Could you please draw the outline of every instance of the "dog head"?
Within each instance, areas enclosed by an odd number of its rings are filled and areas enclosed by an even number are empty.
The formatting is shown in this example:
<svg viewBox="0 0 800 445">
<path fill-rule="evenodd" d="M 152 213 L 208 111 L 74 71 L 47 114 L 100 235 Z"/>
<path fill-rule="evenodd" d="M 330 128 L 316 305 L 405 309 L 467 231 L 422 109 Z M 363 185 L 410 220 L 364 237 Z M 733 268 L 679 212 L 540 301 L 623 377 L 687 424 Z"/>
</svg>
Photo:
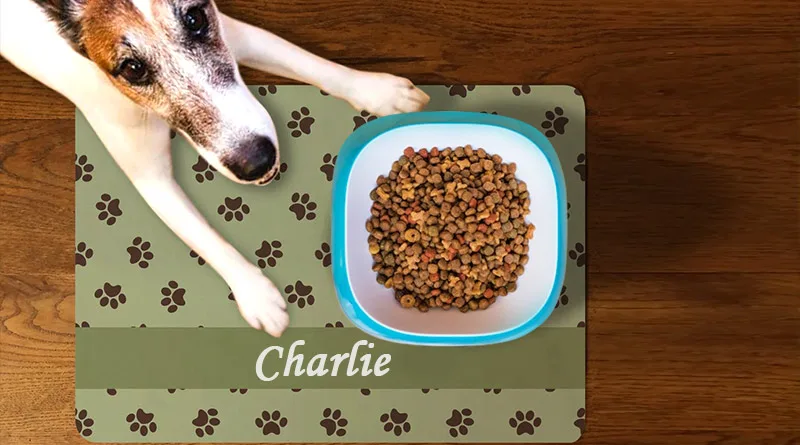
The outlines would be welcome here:
<svg viewBox="0 0 800 445">
<path fill-rule="evenodd" d="M 218 10 L 212 0 L 61 0 L 60 8 L 69 18 L 76 48 L 103 70 L 118 89 L 135 102 L 156 113 L 187 138 L 207 161 L 230 179 L 242 183 L 266 184 L 276 175 L 280 161 L 275 125 L 269 115 L 243 83 L 235 58 L 227 46 Z"/>
</svg>

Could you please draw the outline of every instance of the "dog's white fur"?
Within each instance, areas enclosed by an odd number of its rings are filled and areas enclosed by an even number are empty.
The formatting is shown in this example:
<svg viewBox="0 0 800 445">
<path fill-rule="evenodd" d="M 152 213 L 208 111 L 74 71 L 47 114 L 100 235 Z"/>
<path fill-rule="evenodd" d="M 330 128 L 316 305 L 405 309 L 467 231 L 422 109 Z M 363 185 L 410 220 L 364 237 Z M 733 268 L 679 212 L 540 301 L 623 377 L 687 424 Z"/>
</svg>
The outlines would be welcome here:
<svg viewBox="0 0 800 445">
<path fill-rule="evenodd" d="M 0 5 L 0 55 L 24 72 L 66 97 L 80 109 L 117 164 L 151 208 L 176 235 L 207 261 L 230 286 L 242 315 L 249 325 L 279 337 L 289 323 L 284 300 L 279 290 L 257 267 L 249 262 L 208 224 L 173 178 L 170 145 L 170 127 L 154 112 L 138 105 L 121 93 L 98 66 L 73 50 L 44 12 L 30 0 L 1 0 Z M 318 57 L 268 32 L 222 15 L 223 37 L 239 64 L 316 86 L 334 96 L 345 100 L 358 110 L 366 110 L 378 116 L 420 110 L 429 98 L 405 79 L 386 74 L 356 71 Z M 261 108 L 256 99 L 249 92 L 246 97 L 238 97 L 237 104 L 245 103 Z M 148 16 L 149 0 L 134 0 L 144 17 Z M 270 122 L 253 122 L 274 136 L 274 125 Z M 260 113 L 242 113 L 242 120 L 265 115 L 262 108 Z"/>
</svg>

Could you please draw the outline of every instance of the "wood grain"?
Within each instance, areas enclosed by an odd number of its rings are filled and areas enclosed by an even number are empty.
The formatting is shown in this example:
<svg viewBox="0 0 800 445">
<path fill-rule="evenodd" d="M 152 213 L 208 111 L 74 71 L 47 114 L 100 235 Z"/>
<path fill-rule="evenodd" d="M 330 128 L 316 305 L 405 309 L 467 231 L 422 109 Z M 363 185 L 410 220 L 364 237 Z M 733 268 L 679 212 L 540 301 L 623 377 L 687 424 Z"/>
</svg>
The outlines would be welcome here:
<svg viewBox="0 0 800 445">
<path fill-rule="evenodd" d="M 591 0 L 530 2 L 507 0 L 493 2 L 490 14 L 483 3 L 475 0 L 431 2 L 424 0 L 405 0 L 402 7 L 362 0 L 309 1 L 271 0 L 267 6 L 256 0 L 219 1 L 221 11 L 272 31 L 324 57 L 362 69 L 391 71 L 420 83 L 517 84 L 571 84 L 582 90 L 593 113 L 642 116 L 669 115 L 693 116 L 699 123 L 713 124 L 714 112 L 738 110 L 742 117 L 755 110 L 796 107 L 799 86 L 795 75 L 799 58 L 796 34 L 798 15 L 784 0 L 754 2 L 728 1 L 729 7 L 714 1 L 672 1 L 665 5 L 638 0 L 596 2 Z M 0 118 L 73 118 L 72 106 L 3 62 L 0 72 L 0 84 L 16 86 L 4 94 L 7 106 L 0 109 Z M 284 82 L 273 76 L 247 69 L 242 72 L 247 83 Z M 435 27 L 423 26 L 429 23 L 440 23 Z"/>
<path fill-rule="evenodd" d="M 748 1 L 677 0 L 669 2 L 634 0 L 452 1 L 373 2 L 366 0 L 230 0 L 218 2 L 222 11 L 273 31 L 321 55 L 360 69 L 394 72 L 420 83 L 572 84 L 581 90 L 587 103 L 589 296 L 587 428 L 583 443 L 790 444 L 800 443 L 800 384 L 796 376 L 800 373 L 800 148 L 800 12 L 784 0 Z M 0 444 L 80 444 L 73 425 L 74 375 L 74 209 L 74 109 L 68 102 L 2 61 L 0 70 L 0 332 Z M 266 74 L 242 70 L 247 83 L 286 82 Z"/>
</svg>

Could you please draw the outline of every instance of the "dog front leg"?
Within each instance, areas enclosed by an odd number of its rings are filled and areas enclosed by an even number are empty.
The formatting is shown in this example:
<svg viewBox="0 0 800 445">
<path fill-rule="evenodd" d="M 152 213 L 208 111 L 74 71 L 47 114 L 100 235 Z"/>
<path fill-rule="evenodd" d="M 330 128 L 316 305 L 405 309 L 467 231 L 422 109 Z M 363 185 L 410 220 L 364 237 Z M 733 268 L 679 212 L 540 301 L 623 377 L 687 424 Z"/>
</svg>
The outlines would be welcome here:
<svg viewBox="0 0 800 445">
<path fill-rule="evenodd" d="M 141 178 L 135 181 L 134 185 L 153 210 L 181 239 L 207 261 L 230 286 L 241 314 L 250 326 L 263 330 L 278 338 L 289 324 L 284 298 L 272 281 L 265 277 L 261 271 L 242 257 L 240 253 L 223 239 L 217 232 L 210 227 L 174 179 L 171 177 Z"/>
<path fill-rule="evenodd" d="M 225 40 L 240 64 L 294 80 L 313 85 L 334 96 L 345 100 L 358 110 L 364 110 L 379 116 L 422 110 L 430 99 L 428 95 L 415 86 L 407 79 L 384 73 L 365 72 L 351 69 L 317 56 L 269 32 L 221 14 Z"/>
<path fill-rule="evenodd" d="M 103 109 L 88 108 L 84 113 L 97 134 L 117 163 L 149 206 L 172 231 L 191 248 L 206 260 L 229 285 L 235 297 L 239 311 L 249 325 L 277 337 L 289 326 L 285 300 L 276 286 L 254 265 L 249 262 L 211 227 L 185 194 L 173 177 L 169 136 L 169 126 L 152 113 L 143 110 L 130 109 L 137 106 L 123 98 L 116 100 L 105 96 Z"/>
</svg>

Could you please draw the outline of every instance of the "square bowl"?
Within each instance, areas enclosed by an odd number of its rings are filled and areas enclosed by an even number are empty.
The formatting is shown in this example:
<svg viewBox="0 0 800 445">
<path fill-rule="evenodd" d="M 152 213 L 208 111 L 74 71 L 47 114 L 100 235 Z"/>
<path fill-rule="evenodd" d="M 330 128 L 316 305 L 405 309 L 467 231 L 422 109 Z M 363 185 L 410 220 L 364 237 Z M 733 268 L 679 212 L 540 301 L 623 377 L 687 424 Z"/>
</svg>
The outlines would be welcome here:
<svg viewBox="0 0 800 445">
<path fill-rule="evenodd" d="M 476 346 L 510 341 L 525 335 L 540 326 L 552 313 L 564 279 L 567 234 L 566 219 L 566 193 L 562 168 L 552 145 L 538 129 L 516 119 L 482 113 L 445 111 L 412 113 L 382 117 L 362 125 L 345 141 L 338 155 L 333 184 L 332 209 L 332 261 L 334 284 L 341 307 L 353 324 L 370 335 L 390 342 L 435 346 Z M 407 146 L 415 149 L 466 146 L 485 149 L 488 153 L 500 155 L 505 163 L 516 162 L 517 178 L 526 182 L 531 201 L 530 213 L 525 219 L 536 227 L 533 239 L 529 240 L 529 261 L 517 282 L 517 290 L 497 299 L 489 309 L 469 312 L 434 310 L 425 313 L 400 307 L 391 290 L 377 283 L 372 258 L 368 250 L 368 234 L 365 225 L 370 216 L 372 201 L 369 196 L 379 175 L 386 175 Z"/>
</svg>

